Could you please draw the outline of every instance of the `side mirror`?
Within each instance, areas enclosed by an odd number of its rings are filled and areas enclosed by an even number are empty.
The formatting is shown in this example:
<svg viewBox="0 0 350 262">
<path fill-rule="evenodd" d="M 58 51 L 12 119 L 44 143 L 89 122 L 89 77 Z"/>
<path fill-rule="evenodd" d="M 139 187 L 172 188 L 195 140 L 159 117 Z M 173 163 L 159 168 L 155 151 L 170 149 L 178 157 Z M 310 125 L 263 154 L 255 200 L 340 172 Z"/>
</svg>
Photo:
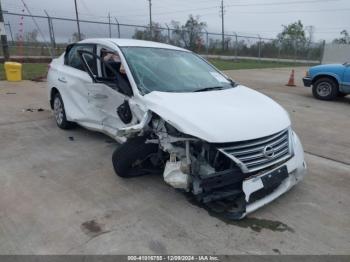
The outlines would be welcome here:
<svg viewBox="0 0 350 262">
<path fill-rule="evenodd" d="M 239 84 L 237 83 L 230 78 L 228 79 L 232 87 L 235 87 Z"/>
</svg>

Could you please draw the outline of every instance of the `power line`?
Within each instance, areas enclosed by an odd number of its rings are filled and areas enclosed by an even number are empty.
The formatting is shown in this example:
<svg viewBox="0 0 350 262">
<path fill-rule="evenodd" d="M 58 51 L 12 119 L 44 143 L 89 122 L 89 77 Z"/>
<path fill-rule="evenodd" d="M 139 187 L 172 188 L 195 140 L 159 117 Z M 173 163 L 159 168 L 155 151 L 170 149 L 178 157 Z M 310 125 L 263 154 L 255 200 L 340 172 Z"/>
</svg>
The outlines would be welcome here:
<svg viewBox="0 0 350 262">
<path fill-rule="evenodd" d="M 339 0 L 301 0 L 297 1 L 279 2 L 257 3 L 241 4 L 230 4 L 226 6 L 230 6 L 250 6 L 264 6 L 281 5 L 289 5 L 298 4 L 313 3 L 332 2 L 341 1 Z"/>
<path fill-rule="evenodd" d="M 280 2 L 250 3 L 246 3 L 240 4 L 242 3 L 234 4 L 226 4 L 226 7 L 239 7 L 260 6 L 270 6 L 277 5 L 275 6 L 287 5 L 291 5 L 309 3 L 323 3 L 341 1 L 339 0 L 293 0 L 295 1 L 284 2 Z M 196 11 L 214 9 L 218 7 L 216 6 L 210 6 L 206 7 L 189 9 L 180 9 L 171 11 L 161 12 L 156 12 L 153 14 L 158 15 L 163 15 L 179 13 Z M 111 15 L 113 16 L 118 15 L 118 17 L 124 17 L 137 16 L 144 16 L 144 13 L 134 13 L 136 12 L 129 13 L 125 13 L 121 16 L 119 12 L 118 13 L 111 10 L 110 11 Z M 133 9 L 133 11 L 142 11 L 145 9 Z M 202 1 L 198 2 L 195 3 L 197 3 L 204 2 L 202 3 L 209 2 L 209 1 Z M 165 7 L 160 6 L 160 8 L 170 8 L 167 6 L 163 6 Z M 94 17 L 105 18 L 105 16 L 96 16 Z M 12 4 L 8 4 L 6 5 L 11 5 L 15 6 Z M 210 4 L 214 2 L 210 1 Z M 159 8 L 159 5 L 157 5 L 157 8 Z M 84 14 L 80 12 L 79 12 L 79 14 Z M 90 14 L 91 18 L 93 15 Z M 148 0 L 149 2 L 152 0 Z"/>
<path fill-rule="evenodd" d="M 235 30 L 236 34 L 225 34 L 225 36 L 229 37 L 233 37 L 237 35 L 239 37 L 244 37 L 254 39 L 258 39 L 258 37 L 253 37 L 252 35 L 248 35 L 253 32 L 245 31 L 241 31 L 237 29 Z M 45 16 L 40 16 L 31 15 L 16 13 L 9 12 L 5 14 L 7 15 L 11 15 L 28 17 L 43 18 L 47 19 L 47 17 Z M 332 28 L 317 28 L 316 33 L 319 34 L 326 34 L 328 33 L 330 34 L 334 31 L 326 30 Z M 132 24 L 134 25 L 126 24 L 121 24 L 118 22 L 116 23 L 112 23 L 112 25 L 117 25 L 119 30 L 119 26 L 130 26 L 146 28 L 148 27 L 144 25 L 140 25 Z M 108 22 L 104 22 L 84 20 L 79 20 L 81 24 L 82 23 L 92 23 L 102 25 L 108 25 Z M 62 20 L 67 21 L 76 22 L 76 19 L 72 18 L 54 17 L 49 17 L 53 20 Z M 274 32 L 279 33 L 278 29 L 277 29 L 273 31 L 269 31 L 259 30 L 259 33 L 267 33 Z M 211 35 L 216 35 L 220 39 L 222 35 L 221 31 L 220 33 L 208 32 Z M 340 30 L 336 30 L 335 29 L 334 34 L 339 34 Z M 271 38 L 262 37 L 262 39 L 267 39 L 274 40 Z M 167 30 L 167 28 L 162 28 L 162 30 Z M 343 29 L 343 27 L 342 27 L 338 27 L 336 28 Z M 120 32 L 117 34 L 120 35 Z M 242 32 L 243 33 L 238 33 L 238 32 Z"/>
<path fill-rule="evenodd" d="M 297 1 L 281 2 L 275 2 L 259 3 L 239 4 L 230 4 L 225 6 L 228 7 L 232 7 L 237 6 L 235 7 L 255 6 L 269 6 L 278 5 L 276 6 L 285 5 L 293 5 L 298 4 L 313 3 L 332 2 L 341 1 L 339 0 L 295 0 Z M 156 12 L 153 14 L 160 15 L 164 15 L 178 13 L 188 12 L 201 10 L 205 10 L 214 9 L 218 7 L 216 6 L 209 6 L 207 7 L 200 8 L 186 9 L 180 9 L 171 11 L 161 12 Z M 144 16 L 144 14 L 138 14 L 132 13 L 134 14 L 129 13 L 131 14 L 126 14 L 122 16 L 127 16 L 131 15 L 136 16 Z"/>
<path fill-rule="evenodd" d="M 278 5 L 276 6 L 287 5 L 303 4 L 308 3 L 332 2 L 341 1 L 339 0 L 295 0 L 297 1 L 281 2 L 275 2 L 259 3 L 239 4 L 234 4 L 224 5 L 227 7 L 233 7 L 264 6 L 271 6 Z M 189 9 L 180 9 L 171 11 L 161 12 L 154 12 L 154 14 L 158 16 L 171 14 L 188 12 L 206 10 L 216 9 L 218 6 L 210 6 L 206 7 Z M 129 13 L 131 14 L 125 14 L 122 16 L 118 16 L 121 17 L 127 17 L 131 15 L 134 16 L 144 16 L 144 14 L 138 14 L 132 13 L 134 14 Z"/>
<path fill-rule="evenodd" d="M 45 36 L 41 29 L 36 20 L 32 14 L 29 8 L 25 2 L 26 1 L 22 0 L 20 1 L 22 2 L 25 9 L 31 17 L 39 33 L 43 39 L 45 44 L 48 49 L 50 53 L 51 57 L 53 57 L 53 54 L 51 48 L 48 48 L 50 47 L 46 44 L 47 42 Z"/>
<path fill-rule="evenodd" d="M 239 14 L 244 14 L 263 15 L 272 15 L 276 14 L 276 15 L 280 14 L 282 15 L 288 13 L 318 13 L 341 12 L 349 12 L 350 10 L 350 8 L 345 8 L 341 9 L 338 8 L 334 9 L 323 9 L 317 10 L 313 9 L 309 10 L 305 9 L 301 10 L 297 10 L 277 11 L 241 11 L 237 10 L 235 11 Z M 211 12 L 209 13 L 204 13 L 200 15 L 204 15 L 207 16 L 212 15 L 217 15 L 217 13 L 215 12 Z"/>
<path fill-rule="evenodd" d="M 239 14 L 252 14 L 263 15 L 267 14 L 267 15 L 271 14 L 275 14 L 296 13 L 313 13 L 334 12 L 346 12 L 350 11 L 350 8 L 345 8 L 339 9 L 341 8 L 336 8 L 334 9 L 318 9 L 320 10 L 314 9 L 308 9 L 296 10 L 276 11 L 246 11 L 234 10 Z M 102 16 L 94 15 L 91 13 L 84 13 L 85 15 L 89 17 L 100 18 L 106 19 L 106 16 Z M 215 12 L 210 12 L 206 13 L 202 13 L 199 15 L 217 15 L 217 13 Z M 130 18 L 130 15 L 122 15 L 117 17 L 126 17 Z M 195 9 L 197 10 L 201 10 L 214 9 L 212 8 L 205 8 L 201 9 Z M 11 11 L 13 10 L 8 10 L 8 12 L 16 13 L 17 10 Z M 136 17 L 144 17 L 144 15 L 133 15 Z M 79 12 L 80 16 L 83 13 Z M 158 13 L 157 15 L 163 15 L 159 13 Z M 111 16 L 113 16 L 112 14 L 111 12 Z"/>
<path fill-rule="evenodd" d="M 302 9 L 304 10 L 296 10 L 278 11 L 262 11 L 260 12 L 248 11 L 238 12 L 241 14 L 277 14 L 296 13 L 309 13 L 328 12 L 341 12 L 345 11 L 346 12 L 350 11 L 350 8 L 345 8 L 341 9 L 337 8 L 335 9 L 323 9 L 317 10 L 313 9 L 309 10 Z"/>
<path fill-rule="evenodd" d="M 183 10 L 185 9 L 180 10 L 170 11 L 164 12 L 160 12 L 158 13 L 156 12 L 152 14 L 159 16 L 157 15 L 164 15 L 178 13 L 190 12 L 194 11 L 203 10 L 210 10 L 215 9 L 219 6 L 210 6 L 212 7 L 197 8 L 193 9 L 189 9 Z M 130 15 L 135 16 L 144 16 L 144 14 L 127 14 L 129 15 L 124 14 L 123 16 L 118 16 L 121 17 L 129 17 Z"/>
</svg>

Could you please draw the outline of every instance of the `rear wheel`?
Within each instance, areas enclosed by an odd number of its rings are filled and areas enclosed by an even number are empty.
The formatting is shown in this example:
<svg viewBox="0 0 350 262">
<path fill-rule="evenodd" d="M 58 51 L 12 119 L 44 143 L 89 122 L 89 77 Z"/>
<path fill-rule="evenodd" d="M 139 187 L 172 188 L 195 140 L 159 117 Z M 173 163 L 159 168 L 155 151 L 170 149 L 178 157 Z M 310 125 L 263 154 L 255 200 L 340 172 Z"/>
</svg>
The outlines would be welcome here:
<svg viewBox="0 0 350 262">
<path fill-rule="evenodd" d="M 66 115 L 64 105 L 61 95 L 58 93 L 56 93 L 54 97 L 53 104 L 53 109 L 56 122 L 57 126 L 62 129 L 69 129 L 73 127 L 74 127 L 75 123 L 68 121 L 67 122 Z"/>
<path fill-rule="evenodd" d="M 118 176 L 126 178 L 131 177 L 135 177 L 155 173 L 159 173 L 164 165 L 162 161 L 162 153 L 159 149 L 158 144 L 145 143 L 146 139 L 145 137 L 135 137 L 129 139 L 123 144 L 117 148 L 113 154 L 112 159 L 113 165 L 115 172 Z"/>
<path fill-rule="evenodd" d="M 322 100 L 332 100 L 336 99 L 339 93 L 338 89 L 338 85 L 336 81 L 330 78 L 320 78 L 320 79 L 316 81 L 313 85 L 313 94 L 315 98 Z"/>
</svg>

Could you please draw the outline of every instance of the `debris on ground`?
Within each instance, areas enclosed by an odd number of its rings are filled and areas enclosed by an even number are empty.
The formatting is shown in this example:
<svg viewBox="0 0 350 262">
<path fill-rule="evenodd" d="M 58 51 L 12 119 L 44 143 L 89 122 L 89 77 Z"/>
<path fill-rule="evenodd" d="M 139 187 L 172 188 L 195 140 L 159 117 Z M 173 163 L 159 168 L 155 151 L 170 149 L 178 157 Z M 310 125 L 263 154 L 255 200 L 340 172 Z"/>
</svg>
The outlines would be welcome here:
<svg viewBox="0 0 350 262">
<path fill-rule="evenodd" d="M 281 253 L 279 249 L 272 249 L 273 251 L 274 252 L 278 254 L 282 254 Z"/>
<path fill-rule="evenodd" d="M 244 228 L 249 228 L 255 232 L 260 233 L 263 229 L 272 231 L 277 232 L 289 232 L 294 234 L 295 230 L 286 224 L 279 221 L 270 220 L 261 218 L 247 217 L 242 220 L 237 220 L 237 217 L 232 217 L 232 213 L 228 210 L 218 208 L 218 204 L 216 206 L 204 204 L 199 202 L 190 194 L 186 193 L 185 195 L 190 204 L 205 209 L 209 215 L 218 219 L 227 224 Z"/>
<path fill-rule="evenodd" d="M 42 108 L 26 108 L 28 109 L 23 109 L 22 112 L 42 112 L 46 110 Z"/>
<path fill-rule="evenodd" d="M 70 136 L 69 139 L 70 141 L 74 141 L 76 139 L 72 136 Z"/>
<path fill-rule="evenodd" d="M 45 82 L 47 78 L 46 76 L 41 76 L 37 77 L 30 79 L 31 81 L 38 82 Z"/>
<path fill-rule="evenodd" d="M 7 92 L 6 95 L 15 95 L 17 93 L 11 92 Z"/>
</svg>

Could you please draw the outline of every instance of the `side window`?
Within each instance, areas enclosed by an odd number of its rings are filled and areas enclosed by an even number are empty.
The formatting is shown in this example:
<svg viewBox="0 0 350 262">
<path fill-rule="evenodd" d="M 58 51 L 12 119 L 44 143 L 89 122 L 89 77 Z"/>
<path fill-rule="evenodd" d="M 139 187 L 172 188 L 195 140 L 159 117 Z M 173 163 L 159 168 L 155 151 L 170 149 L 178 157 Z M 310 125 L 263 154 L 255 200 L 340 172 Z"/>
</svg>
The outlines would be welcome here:
<svg viewBox="0 0 350 262">
<path fill-rule="evenodd" d="M 79 50 L 83 50 L 88 51 L 94 53 L 95 49 L 95 45 L 75 45 L 67 52 L 65 60 L 65 64 L 72 67 L 82 71 L 86 71 L 80 57 L 78 53 Z M 92 56 L 87 56 L 87 61 L 90 68 L 92 69 L 93 73 L 97 75 L 97 66 L 96 59 Z"/>
</svg>

